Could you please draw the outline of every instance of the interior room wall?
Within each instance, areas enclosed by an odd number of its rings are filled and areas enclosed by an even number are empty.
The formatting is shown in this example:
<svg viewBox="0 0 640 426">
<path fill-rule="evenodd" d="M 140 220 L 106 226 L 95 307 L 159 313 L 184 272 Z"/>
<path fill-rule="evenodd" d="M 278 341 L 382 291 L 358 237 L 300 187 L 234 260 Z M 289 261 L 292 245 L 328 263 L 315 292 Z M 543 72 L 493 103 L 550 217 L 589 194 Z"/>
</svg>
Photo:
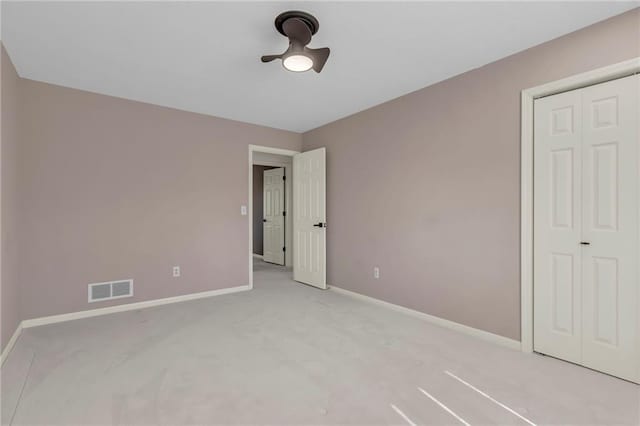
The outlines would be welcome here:
<svg viewBox="0 0 640 426">
<path fill-rule="evenodd" d="M 17 165 L 19 116 L 19 79 L 15 69 L 4 47 L 0 44 L 0 59 L 1 75 L 0 98 L 1 142 L 0 155 L 1 203 L 0 212 L 1 220 L 0 289 L 0 320 L 2 324 L 0 330 L 0 350 L 3 350 L 16 329 L 20 320 L 18 286 L 18 221 L 19 217 L 18 210 Z"/>
<path fill-rule="evenodd" d="M 241 216 L 241 205 L 248 205 L 248 145 L 253 144 L 295 150 L 301 149 L 301 134 L 191 113 L 22 79 L 21 104 L 29 124 L 24 126 L 20 155 L 21 228 L 20 279 L 24 284 L 20 295 L 22 314 L 24 319 L 244 285 L 249 283 L 247 265 L 249 216 Z M 87 283 L 134 278 L 134 297 L 111 302 L 87 303 Z M 181 278 L 172 278 L 173 265 L 181 267 Z"/>
<path fill-rule="evenodd" d="M 271 166 L 253 165 L 253 207 L 253 254 L 263 255 L 263 186 L 264 178 L 263 171 L 271 169 L 275 167 Z"/>
<path fill-rule="evenodd" d="M 325 146 L 327 150 L 328 210 L 327 247 L 328 280 L 330 284 L 513 339 L 520 338 L 519 228 L 520 214 L 520 90 L 640 56 L 640 11 L 636 9 L 626 13 L 311 131 L 303 135 L 303 150 Z M 373 266 L 380 267 L 380 280 L 373 279 Z"/>
</svg>

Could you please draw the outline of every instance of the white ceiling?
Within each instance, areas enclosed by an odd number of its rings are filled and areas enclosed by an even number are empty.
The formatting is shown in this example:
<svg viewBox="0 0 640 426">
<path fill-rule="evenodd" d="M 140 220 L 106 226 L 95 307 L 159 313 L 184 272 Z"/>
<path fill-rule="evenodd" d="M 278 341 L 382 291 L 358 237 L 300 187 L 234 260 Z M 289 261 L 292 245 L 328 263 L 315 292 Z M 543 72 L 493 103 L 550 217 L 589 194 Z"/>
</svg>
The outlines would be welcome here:
<svg viewBox="0 0 640 426">
<path fill-rule="evenodd" d="M 497 3 L 471 2 L 207 2 L 181 3 L 155 2 L 72 2 L 66 3 L 2 2 L 2 40 L 22 77 L 114 96 L 294 131 L 303 132 L 546 41 L 638 6 L 639 2 Z M 282 53 L 288 41 L 276 31 L 272 23 L 277 14 L 288 9 L 306 10 L 319 18 L 320 28 L 309 47 L 331 47 L 331 55 L 322 73 L 309 72 L 298 74 L 285 71 L 279 61 L 263 65 L 259 59 L 262 54 Z"/>
</svg>

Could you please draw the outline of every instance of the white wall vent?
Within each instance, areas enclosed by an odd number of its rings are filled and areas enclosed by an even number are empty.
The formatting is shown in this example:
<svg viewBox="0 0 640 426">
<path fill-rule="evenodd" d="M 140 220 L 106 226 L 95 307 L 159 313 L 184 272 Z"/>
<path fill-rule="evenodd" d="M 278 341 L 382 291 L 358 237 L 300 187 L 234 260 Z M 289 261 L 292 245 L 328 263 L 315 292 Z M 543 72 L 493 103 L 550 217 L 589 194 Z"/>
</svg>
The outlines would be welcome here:
<svg viewBox="0 0 640 426">
<path fill-rule="evenodd" d="M 124 298 L 133 296 L 133 282 L 132 278 L 127 280 L 111 281 L 112 282 L 93 283 L 88 285 L 88 303 Z"/>
</svg>

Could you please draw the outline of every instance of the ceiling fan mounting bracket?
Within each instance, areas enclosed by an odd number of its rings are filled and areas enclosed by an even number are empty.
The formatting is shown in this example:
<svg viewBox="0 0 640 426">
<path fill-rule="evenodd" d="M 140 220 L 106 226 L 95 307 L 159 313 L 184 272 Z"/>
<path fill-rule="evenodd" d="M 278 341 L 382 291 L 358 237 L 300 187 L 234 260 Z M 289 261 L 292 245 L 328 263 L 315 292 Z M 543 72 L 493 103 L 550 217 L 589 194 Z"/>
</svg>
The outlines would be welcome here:
<svg viewBox="0 0 640 426">
<path fill-rule="evenodd" d="M 310 30 L 312 35 L 318 31 L 319 27 L 319 22 L 315 17 L 308 13 L 301 11 L 286 11 L 277 16 L 275 20 L 275 26 L 278 32 L 286 37 L 283 27 L 284 22 L 289 19 L 294 18 L 300 19 Z"/>
</svg>

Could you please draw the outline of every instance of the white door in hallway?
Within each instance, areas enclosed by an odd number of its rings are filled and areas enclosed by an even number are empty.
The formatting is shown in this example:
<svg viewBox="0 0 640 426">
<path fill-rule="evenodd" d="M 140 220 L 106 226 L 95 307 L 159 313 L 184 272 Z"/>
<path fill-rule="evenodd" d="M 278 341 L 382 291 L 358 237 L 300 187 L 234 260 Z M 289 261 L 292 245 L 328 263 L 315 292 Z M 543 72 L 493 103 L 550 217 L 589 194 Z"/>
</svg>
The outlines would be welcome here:
<svg viewBox="0 0 640 426">
<path fill-rule="evenodd" d="M 293 167 L 294 205 L 293 209 L 294 247 L 294 280 L 301 282 L 323 289 L 327 289 L 326 280 L 326 159 L 325 148 L 318 149 L 294 155 L 293 160 Z"/>
<path fill-rule="evenodd" d="M 284 225 L 285 211 L 285 168 L 275 168 L 264 171 L 263 190 L 263 255 L 264 261 L 281 265 L 285 264 L 285 229 Z"/>
<path fill-rule="evenodd" d="M 535 101 L 534 190 L 534 347 L 536 351 L 578 363 L 603 372 L 640 383 L 640 203 L 640 151 L 638 147 L 640 119 L 640 75 L 620 79 L 540 99 Z"/>
</svg>

